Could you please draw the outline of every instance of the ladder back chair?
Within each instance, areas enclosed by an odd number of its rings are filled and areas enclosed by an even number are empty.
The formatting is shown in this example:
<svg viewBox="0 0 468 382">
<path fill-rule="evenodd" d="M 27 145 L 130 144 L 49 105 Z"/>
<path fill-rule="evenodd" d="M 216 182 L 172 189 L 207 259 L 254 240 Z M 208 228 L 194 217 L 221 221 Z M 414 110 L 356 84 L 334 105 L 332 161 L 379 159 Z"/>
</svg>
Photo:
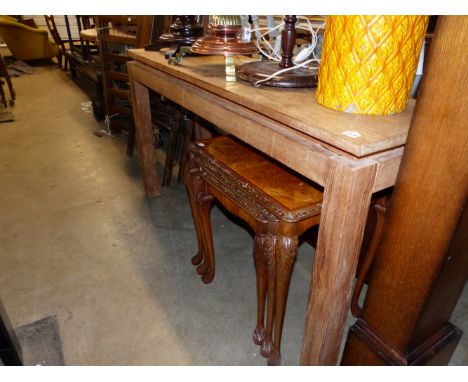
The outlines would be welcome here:
<svg viewBox="0 0 468 382">
<path fill-rule="evenodd" d="M 123 130 L 128 132 L 127 155 L 132 156 L 135 142 L 135 133 L 129 89 L 129 79 L 126 64 L 130 59 L 127 54 L 127 49 L 142 48 L 149 43 L 151 38 L 152 16 L 106 16 L 102 15 L 95 17 L 100 58 L 102 67 L 102 75 L 104 99 L 106 114 L 106 120 L 112 132 L 119 132 Z"/>
</svg>

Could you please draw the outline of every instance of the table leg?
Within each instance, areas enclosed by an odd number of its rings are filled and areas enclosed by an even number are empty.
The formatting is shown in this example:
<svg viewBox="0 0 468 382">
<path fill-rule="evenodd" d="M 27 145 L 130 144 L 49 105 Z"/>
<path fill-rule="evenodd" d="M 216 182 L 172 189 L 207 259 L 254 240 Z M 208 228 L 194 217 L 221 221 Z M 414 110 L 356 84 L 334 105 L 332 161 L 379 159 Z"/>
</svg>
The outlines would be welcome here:
<svg viewBox="0 0 468 382">
<path fill-rule="evenodd" d="M 143 177 L 144 186 L 147 197 L 152 198 L 160 195 L 160 184 L 156 166 L 156 161 L 153 143 L 153 131 L 151 121 L 151 113 L 148 88 L 136 81 L 132 79 L 132 63 L 128 63 L 128 67 L 131 84 L 131 92 L 133 109 L 134 121 L 136 134 L 139 162 Z"/>
<path fill-rule="evenodd" d="M 301 358 L 301 365 L 336 365 L 346 317 L 349 309 L 354 279 L 368 211 L 377 170 L 377 163 L 371 160 L 365 161 L 359 165 L 343 158 L 334 157 L 329 160 L 324 190 L 324 198 L 321 216 L 318 240 L 312 273 L 312 279 L 306 315 L 305 330 Z"/>
</svg>

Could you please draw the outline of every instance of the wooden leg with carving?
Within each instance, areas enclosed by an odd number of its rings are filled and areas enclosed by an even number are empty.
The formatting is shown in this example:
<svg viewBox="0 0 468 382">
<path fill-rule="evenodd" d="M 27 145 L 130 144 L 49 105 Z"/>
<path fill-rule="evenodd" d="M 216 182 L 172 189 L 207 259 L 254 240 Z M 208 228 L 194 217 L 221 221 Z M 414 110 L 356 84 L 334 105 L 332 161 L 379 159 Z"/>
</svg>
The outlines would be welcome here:
<svg viewBox="0 0 468 382">
<path fill-rule="evenodd" d="M 275 312 L 274 335 L 273 347 L 270 355 L 268 359 L 268 365 L 272 366 L 281 365 L 281 355 L 280 351 L 283 326 L 286 306 L 287 297 L 293 264 L 296 258 L 298 245 L 298 236 L 294 237 L 280 237 L 276 238 L 275 247 L 276 288 L 275 289 Z"/>
<path fill-rule="evenodd" d="M 214 279 L 214 251 L 210 217 L 212 204 L 214 199 L 212 195 L 208 194 L 206 188 L 206 184 L 199 174 L 199 168 L 190 162 L 187 171 L 187 181 L 186 185 L 191 207 L 198 243 L 198 251 L 191 261 L 193 265 L 198 265 L 197 269 L 197 273 L 202 276 L 202 282 L 209 283 Z"/>
<path fill-rule="evenodd" d="M 301 359 L 301 365 L 336 365 L 346 317 L 350 304 L 352 289 L 370 201 L 377 170 L 377 163 L 369 160 L 359 165 L 351 163 L 343 158 L 335 157 L 330 159 L 326 173 L 323 204 L 317 245 L 312 272 L 312 279 L 306 316 L 305 328 Z"/>
<path fill-rule="evenodd" d="M 253 334 L 253 339 L 255 344 L 260 345 L 264 342 L 265 338 L 264 318 L 265 314 L 265 307 L 267 288 L 267 265 L 263 246 L 265 239 L 265 235 L 256 235 L 254 242 L 254 255 L 256 270 L 257 301 L 257 324 Z"/>
<path fill-rule="evenodd" d="M 198 246 L 198 251 L 196 255 L 191 259 L 192 265 L 198 265 L 202 262 L 204 254 L 203 235 L 200 218 L 200 212 L 197 206 L 197 199 L 196 195 L 201 192 L 200 188 L 201 184 L 201 180 L 199 174 L 199 169 L 191 164 L 187 167 L 186 176 L 186 187 L 189 199 L 196 233 Z"/>
<path fill-rule="evenodd" d="M 200 193 L 197 198 L 200 210 L 200 218 L 203 237 L 203 244 L 204 250 L 203 263 L 197 267 L 197 271 L 202 277 L 202 281 L 205 283 L 209 283 L 214 279 L 215 269 L 214 250 L 211 223 L 211 209 L 213 204 L 214 198 L 212 195 L 205 193 Z"/>
<path fill-rule="evenodd" d="M 135 126 L 139 161 L 141 170 L 143 175 L 144 186 L 147 197 L 152 198 L 160 195 L 160 187 L 158 173 L 157 175 L 156 161 L 153 144 L 153 133 L 151 121 L 151 114 L 148 88 L 136 81 L 132 80 L 133 66 L 134 63 L 130 62 L 127 64 L 131 85 L 131 92 L 133 108 L 134 122 Z"/>
<path fill-rule="evenodd" d="M 261 355 L 266 358 L 270 356 L 273 346 L 273 328 L 275 317 L 276 275 L 275 256 L 275 252 L 274 252 L 276 237 L 265 234 L 264 239 L 263 248 L 264 256 L 267 266 L 267 315 L 266 326 L 265 339 L 261 347 Z"/>
</svg>

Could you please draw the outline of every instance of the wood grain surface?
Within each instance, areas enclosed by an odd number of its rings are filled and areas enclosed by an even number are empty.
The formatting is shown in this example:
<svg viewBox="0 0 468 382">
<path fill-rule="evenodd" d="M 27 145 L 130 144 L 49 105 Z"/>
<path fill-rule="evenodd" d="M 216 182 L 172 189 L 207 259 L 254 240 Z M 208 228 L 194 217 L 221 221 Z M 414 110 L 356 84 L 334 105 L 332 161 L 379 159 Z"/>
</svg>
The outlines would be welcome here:
<svg viewBox="0 0 468 382">
<path fill-rule="evenodd" d="M 357 157 L 361 157 L 400 146 L 405 143 L 414 103 L 410 101 L 407 108 L 404 112 L 391 116 L 369 116 L 338 112 L 319 105 L 315 100 L 315 89 L 277 89 L 265 87 L 256 88 L 244 81 L 226 82 L 224 62 L 223 58 L 218 56 L 184 57 L 180 65 L 169 65 L 161 52 L 150 52 L 136 49 L 129 51 L 129 55 L 137 61 L 194 85 L 200 88 L 230 100 L 246 108 L 299 131 L 324 143 Z M 349 131 L 359 133 L 359 137 L 353 138 L 344 134 Z"/>
</svg>

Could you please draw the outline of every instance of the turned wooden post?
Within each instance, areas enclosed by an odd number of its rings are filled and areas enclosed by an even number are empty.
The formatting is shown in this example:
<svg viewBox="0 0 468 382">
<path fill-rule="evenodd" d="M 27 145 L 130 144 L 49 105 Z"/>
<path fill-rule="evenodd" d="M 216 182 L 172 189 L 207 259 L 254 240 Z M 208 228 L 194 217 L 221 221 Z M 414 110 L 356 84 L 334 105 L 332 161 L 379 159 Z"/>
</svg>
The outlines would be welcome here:
<svg viewBox="0 0 468 382">
<path fill-rule="evenodd" d="M 295 28 L 295 24 L 297 20 L 296 16 L 285 16 L 284 19 L 285 24 L 284 28 L 282 32 L 281 42 L 282 52 L 282 60 L 278 67 L 283 68 L 288 68 L 294 65 L 292 60 L 293 56 L 293 51 L 296 40 L 297 33 Z"/>
</svg>

